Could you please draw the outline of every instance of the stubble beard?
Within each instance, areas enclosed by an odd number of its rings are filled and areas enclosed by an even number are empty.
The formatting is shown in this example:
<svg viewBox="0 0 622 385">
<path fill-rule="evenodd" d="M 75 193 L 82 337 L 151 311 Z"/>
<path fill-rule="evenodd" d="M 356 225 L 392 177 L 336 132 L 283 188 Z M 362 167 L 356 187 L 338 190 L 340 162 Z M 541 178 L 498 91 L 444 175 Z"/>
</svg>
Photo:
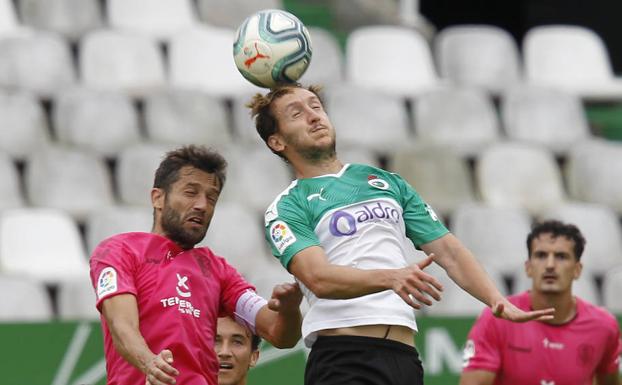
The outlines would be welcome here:
<svg viewBox="0 0 622 385">
<path fill-rule="evenodd" d="M 200 230 L 196 232 L 186 230 L 183 226 L 183 220 L 180 214 L 165 204 L 162 213 L 161 224 L 166 236 L 181 247 L 186 250 L 193 248 L 197 244 L 202 241 L 205 236 L 209 223 L 209 222 Z"/>
</svg>

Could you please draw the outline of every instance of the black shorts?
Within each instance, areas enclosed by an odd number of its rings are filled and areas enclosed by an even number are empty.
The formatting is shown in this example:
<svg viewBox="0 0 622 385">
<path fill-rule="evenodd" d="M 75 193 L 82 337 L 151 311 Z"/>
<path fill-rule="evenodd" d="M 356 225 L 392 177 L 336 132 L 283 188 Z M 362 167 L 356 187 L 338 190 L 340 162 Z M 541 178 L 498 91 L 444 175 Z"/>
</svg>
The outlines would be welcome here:
<svg viewBox="0 0 622 385">
<path fill-rule="evenodd" d="M 392 340 L 368 337 L 350 336 L 319 336 L 312 348 L 306 364 L 304 385 L 423 385 L 423 368 L 417 350 L 413 347 Z"/>
</svg>

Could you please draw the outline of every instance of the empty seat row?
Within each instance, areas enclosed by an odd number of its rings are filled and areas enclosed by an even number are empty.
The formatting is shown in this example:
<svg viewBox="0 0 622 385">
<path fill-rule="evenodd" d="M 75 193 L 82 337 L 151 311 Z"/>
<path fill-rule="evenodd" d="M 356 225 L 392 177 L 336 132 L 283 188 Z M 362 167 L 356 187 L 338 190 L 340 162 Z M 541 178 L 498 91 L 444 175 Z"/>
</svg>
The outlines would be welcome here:
<svg viewBox="0 0 622 385">
<path fill-rule="evenodd" d="M 106 0 L 102 3 L 98 0 L 18 0 L 14 2 L 10 0 L 0 0 L 0 34 L 16 33 L 21 26 L 19 20 L 26 27 L 58 33 L 75 41 L 88 32 L 106 25 L 119 29 L 128 30 L 156 38 L 165 39 L 177 31 L 189 28 L 201 22 L 235 29 L 247 16 L 260 9 L 283 8 L 281 0 L 256 0 L 252 2 L 240 0 L 198 0 L 195 7 L 195 2 L 191 0 L 160 0 L 156 2 L 148 0 Z"/>
</svg>

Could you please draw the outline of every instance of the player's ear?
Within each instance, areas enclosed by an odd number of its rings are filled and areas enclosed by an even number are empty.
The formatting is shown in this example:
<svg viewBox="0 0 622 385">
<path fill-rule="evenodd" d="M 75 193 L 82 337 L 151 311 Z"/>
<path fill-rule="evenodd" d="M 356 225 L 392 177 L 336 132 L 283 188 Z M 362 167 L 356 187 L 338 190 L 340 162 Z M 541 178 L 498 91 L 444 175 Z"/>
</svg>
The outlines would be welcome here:
<svg viewBox="0 0 622 385">
<path fill-rule="evenodd" d="M 532 275 L 531 258 L 528 258 L 525 262 L 524 266 L 527 277 L 532 278 L 533 278 Z"/>
<path fill-rule="evenodd" d="M 250 367 L 255 367 L 257 363 L 259 356 L 259 350 L 257 349 L 251 353 L 250 360 L 250 364 L 249 362 Z"/>
<path fill-rule="evenodd" d="M 159 188 L 152 188 L 151 193 L 151 197 L 152 205 L 154 209 L 162 209 L 164 205 L 165 195 L 165 193 L 163 189 Z"/>
<path fill-rule="evenodd" d="M 581 262 L 579 261 L 577 261 L 576 265 L 575 263 L 574 275 L 574 279 L 576 280 L 580 277 L 582 270 L 583 266 Z"/>
<path fill-rule="evenodd" d="M 272 134 L 268 139 L 267 143 L 270 148 L 274 151 L 279 152 L 283 151 L 285 148 L 285 144 L 281 136 L 277 134 Z"/>
</svg>

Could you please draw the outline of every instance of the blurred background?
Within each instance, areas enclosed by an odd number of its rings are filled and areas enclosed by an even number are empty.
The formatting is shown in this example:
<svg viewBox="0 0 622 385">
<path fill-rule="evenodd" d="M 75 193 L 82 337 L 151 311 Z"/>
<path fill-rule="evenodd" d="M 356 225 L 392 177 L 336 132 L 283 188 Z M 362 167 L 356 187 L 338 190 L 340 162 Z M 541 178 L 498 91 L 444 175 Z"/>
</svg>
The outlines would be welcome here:
<svg viewBox="0 0 622 385">
<path fill-rule="evenodd" d="M 622 28 L 615 16 L 622 13 L 622 2 L 599 0 L 448 1 L 444 0 L 0 0 L 0 342 L 0 369 L 10 385 L 102 384 L 105 376 L 98 318 L 88 274 L 88 255 L 103 238 L 124 231 L 150 231 L 152 218 L 149 195 L 155 169 L 165 151 L 186 143 L 207 144 L 223 152 L 230 163 L 228 179 L 204 244 L 230 260 L 266 297 L 275 283 L 293 279 L 272 257 L 263 238 L 263 210 L 294 178 L 285 164 L 264 148 L 244 105 L 257 90 L 237 72 L 231 55 L 235 29 L 248 16 L 259 9 L 280 8 L 296 14 L 309 28 L 313 44 L 313 60 L 301 82 L 323 84 L 326 107 L 337 130 L 339 154 L 343 161 L 370 163 L 402 174 L 437 211 L 451 230 L 476 254 L 503 292 L 509 295 L 529 287 L 522 270 L 527 251 L 524 240 L 534 220 L 556 218 L 577 224 L 587 237 L 583 276 L 575 285 L 575 293 L 622 316 L 622 80 Z M 424 360 L 427 384 L 456 384 L 461 365 L 460 348 L 472 323 L 483 306 L 446 281 L 445 300 L 417 315 L 421 330 L 417 342 Z M 306 350 L 276 351 L 267 346 L 251 376 L 252 384 L 301 384 Z M 446 280 L 441 270 L 432 267 L 433 273 Z M 412 262 L 422 256 L 413 250 Z"/>
</svg>

